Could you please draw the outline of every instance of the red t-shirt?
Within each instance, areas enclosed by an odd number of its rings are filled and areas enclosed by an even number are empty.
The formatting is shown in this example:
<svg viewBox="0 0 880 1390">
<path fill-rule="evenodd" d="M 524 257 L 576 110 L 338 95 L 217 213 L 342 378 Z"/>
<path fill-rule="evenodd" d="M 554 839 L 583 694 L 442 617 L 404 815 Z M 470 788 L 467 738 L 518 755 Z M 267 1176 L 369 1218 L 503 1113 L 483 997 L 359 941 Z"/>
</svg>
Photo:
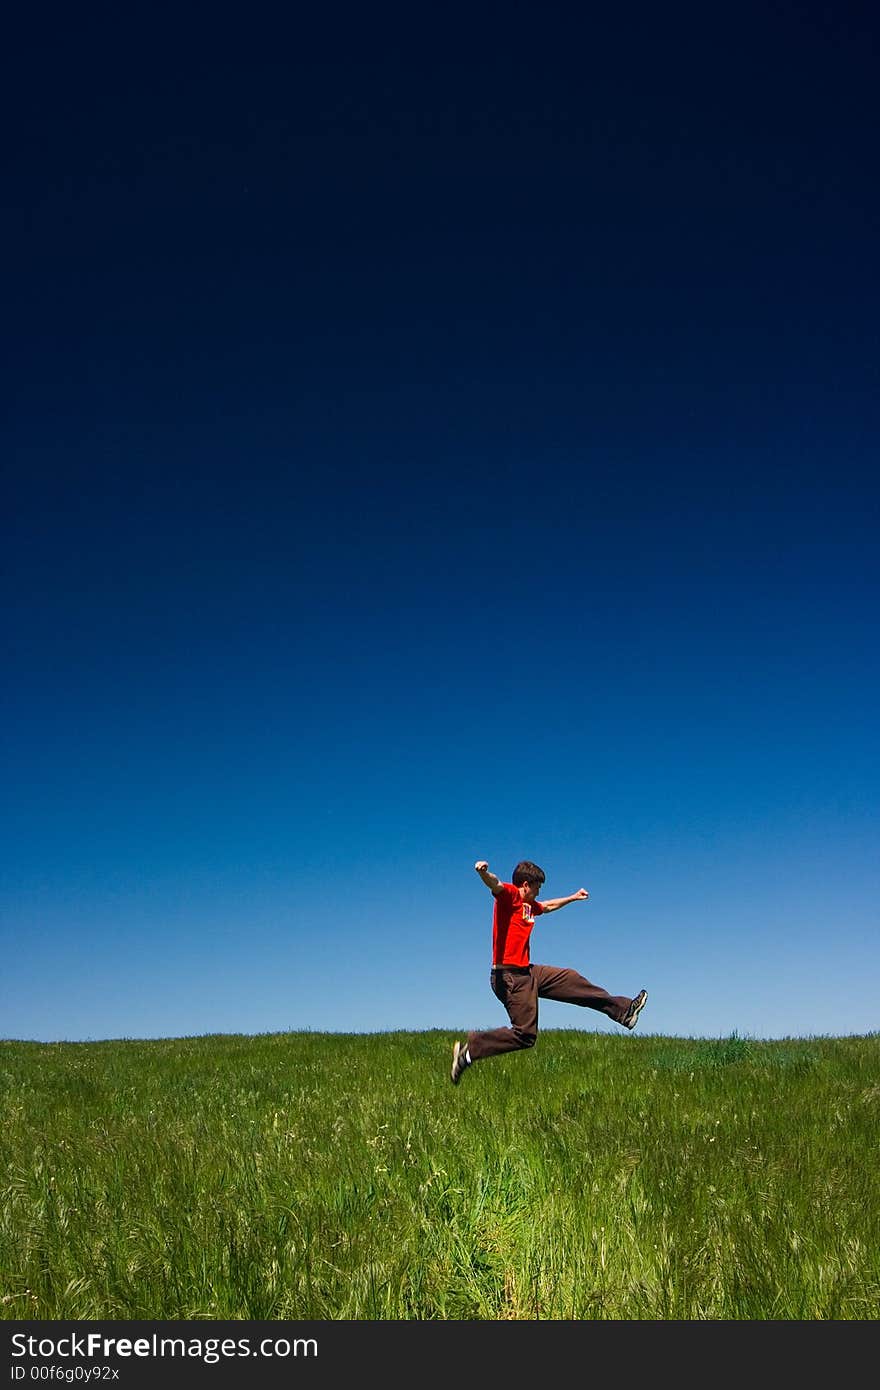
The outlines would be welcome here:
<svg viewBox="0 0 880 1390">
<path fill-rule="evenodd" d="M 524 967 L 529 965 L 529 938 L 534 925 L 534 919 L 545 911 L 540 902 L 527 903 L 523 901 L 522 890 L 510 883 L 503 883 L 499 892 L 494 895 L 493 946 L 493 966 L 503 965 Z"/>
</svg>

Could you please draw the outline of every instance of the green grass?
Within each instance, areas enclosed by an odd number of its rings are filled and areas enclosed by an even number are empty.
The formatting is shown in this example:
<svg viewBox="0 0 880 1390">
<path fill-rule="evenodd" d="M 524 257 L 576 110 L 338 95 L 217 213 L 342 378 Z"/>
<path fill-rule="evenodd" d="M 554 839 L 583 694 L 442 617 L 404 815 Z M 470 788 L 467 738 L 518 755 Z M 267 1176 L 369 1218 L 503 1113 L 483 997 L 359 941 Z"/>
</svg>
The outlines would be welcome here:
<svg viewBox="0 0 880 1390">
<path fill-rule="evenodd" d="M 876 1319 L 880 1313 L 880 1208 L 877 1161 L 880 1114 L 880 1035 L 783 1041 L 707 1040 L 547 1029 L 534 1050 L 479 1063 L 453 1089 L 447 1075 L 453 1034 L 437 1032 L 354 1035 L 303 1033 L 72 1044 L 0 1043 L 0 1313 L 6 1319 L 320 1319 Z"/>
</svg>

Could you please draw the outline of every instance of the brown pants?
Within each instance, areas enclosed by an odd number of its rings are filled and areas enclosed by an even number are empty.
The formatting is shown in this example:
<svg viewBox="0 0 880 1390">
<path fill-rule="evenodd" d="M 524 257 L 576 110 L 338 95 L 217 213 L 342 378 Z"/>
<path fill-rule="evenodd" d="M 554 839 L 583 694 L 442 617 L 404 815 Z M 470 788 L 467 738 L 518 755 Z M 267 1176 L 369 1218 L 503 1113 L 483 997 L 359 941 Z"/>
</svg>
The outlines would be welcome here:
<svg viewBox="0 0 880 1390">
<path fill-rule="evenodd" d="M 622 1021 L 632 1001 L 628 997 L 612 996 L 573 970 L 542 965 L 532 965 L 528 967 L 493 969 L 490 978 L 491 988 L 507 1010 L 512 1027 L 468 1033 L 468 1044 L 471 1060 L 477 1060 L 505 1052 L 535 1046 L 538 1030 L 538 1000 L 543 997 L 599 1010 L 617 1022 Z"/>
</svg>

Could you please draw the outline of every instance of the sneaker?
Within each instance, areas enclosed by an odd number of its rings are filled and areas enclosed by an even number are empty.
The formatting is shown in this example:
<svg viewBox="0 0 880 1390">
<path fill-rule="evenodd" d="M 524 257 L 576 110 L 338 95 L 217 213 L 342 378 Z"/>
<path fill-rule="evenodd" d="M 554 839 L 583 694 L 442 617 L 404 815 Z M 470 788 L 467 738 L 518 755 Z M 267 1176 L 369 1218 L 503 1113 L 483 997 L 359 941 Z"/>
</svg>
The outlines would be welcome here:
<svg viewBox="0 0 880 1390">
<path fill-rule="evenodd" d="M 635 1027 L 639 1016 L 647 1001 L 647 991 L 642 989 L 632 1001 L 627 1012 L 621 1022 L 627 1029 L 631 1030 Z"/>
<path fill-rule="evenodd" d="M 469 1064 L 466 1059 L 467 1048 L 467 1044 L 456 1040 L 453 1049 L 453 1057 L 451 1071 L 451 1080 L 454 1085 L 457 1085 L 463 1072 Z"/>
</svg>

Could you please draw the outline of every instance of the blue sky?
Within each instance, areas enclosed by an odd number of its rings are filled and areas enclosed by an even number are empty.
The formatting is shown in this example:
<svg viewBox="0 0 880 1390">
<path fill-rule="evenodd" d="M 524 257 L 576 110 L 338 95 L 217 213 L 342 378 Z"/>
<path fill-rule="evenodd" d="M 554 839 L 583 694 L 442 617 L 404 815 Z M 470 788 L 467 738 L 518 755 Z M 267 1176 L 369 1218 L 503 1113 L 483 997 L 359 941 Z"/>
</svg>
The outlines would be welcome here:
<svg viewBox="0 0 880 1390">
<path fill-rule="evenodd" d="M 639 1030 L 679 1035 L 801 1036 L 875 1031 L 879 984 L 877 840 L 878 192 L 868 173 L 877 102 L 867 54 L 874 18 L 857 6 L 826 21 L 786 8 L 741 13 L 735 32 L 697 11 L 671 26 L 646 10 L 640 26 L 563 9 L 535 27 L 513 14 L 500 41 L 488 17 L 442 35 L 310 27 L 274 12 L 250 34 L 136 34 L 130 15 L 76 36 L 20 67 L 20 138 L 5 191 L 12 352 L 5 375 L 2 954 L 0 1036 L 53 1040 L 295 1030 L 467 1029 L 505 1022 L 489 987 L 492 900 L 472 869 L 482 857 L 505 879 L 522 856 L 546 868 L 546 897 L 588 887 L 591 899 L 537 924 L 532 959 L 576 968 L 614 993 L 650 992 Z M 600 1014 L 543 1003 L 542 1026 L 615 1030 Z"/>
</svg>

